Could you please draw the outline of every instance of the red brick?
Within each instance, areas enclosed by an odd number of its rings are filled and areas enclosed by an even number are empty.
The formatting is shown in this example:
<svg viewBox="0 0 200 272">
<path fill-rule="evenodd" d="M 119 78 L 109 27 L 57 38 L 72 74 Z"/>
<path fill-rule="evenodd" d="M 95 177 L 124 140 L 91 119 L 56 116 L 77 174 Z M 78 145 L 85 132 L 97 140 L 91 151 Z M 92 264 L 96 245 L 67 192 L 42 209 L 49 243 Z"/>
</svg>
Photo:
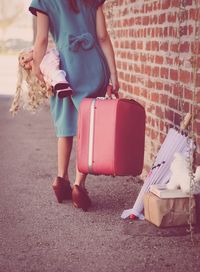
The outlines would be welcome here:
<svg viewBox="0 0 200 272">
<path fill-rule="evenodd" d="M 196 96 L 197 101 L 199 102 L 200 100 L 200 91 L 197 91 Z"/>
<path fill-rule="evenodd" d="M 146 50 L 151 50 L 151 41 L 148 41 L 146 44 Z"/>
<path fill-rule="evenodd" d="M 143 47 L 143 41 L 137 41 L 137 49 L 141 49 L 142 51 Z"/>
<path fill-rule="evenodd" d="M 183 112 L 186 113 L 190 112 L 190 104 L 187 102 L 183 101 Z"/>
<path fill-rule="evenodd" d="M 180 15 L 180 21 L 183 22 L 187 22 L 188 20 L 189 15 L 187 10 L 182 10 L 181 14 Z"/>
<path fill-rule="evenodd" d="M 136 48 L 136 41 L 131 41 L 130 48 L 135 50 Z"/>
<path fill-rule="evenodd" d="M 127 70 L 127 63 L 125 62 L 123 62 L 122 66 L 123 70 Z"/>
<path fill-rule="evenodd" d="M 145 67 L 145 75 L 146 73 L 149 77 L 151 74 L 151 66 L 147 65 Z"/>
<path fill-rule="evenodd" d="M 169 30 L 168 31 L 169 33 L 168 34 L 169 36 L 177 38 L 177 34 L 178 36 L 177 31 L 178 33 L 177 29 L 172 26 L 169 26 Z"/>
<path fill-rule="evenodd" d="M 146 13 L 151 12 L 152 12 L 152 5 L 147 3 L 145 6 Z"/>
<path fill-rule="evenodd" d="M 180 52 L 183 52 L 188 53 L 190 49 L 190 43 L 188 42 L 183 42 L 185 43 L 181 43 L 180 46 Z"/>
<path fill-rule="evenodd" d="M 173 111 L 168 108 L 168 109 L 165 110 L 165 118 L 169 120 L 169 121 L 173 121 L 174 113 Z"/>
<path fill-rule="evenodd" d="M 190 74 L 190 72 L 182 70 L 180 72 L 180 81 L 182 81 L 182 82 L 187 84 L 190 83 L 191 79 Z"/>
<path fill-rule="evenodd" d="M 200 54 L 200 49 L 199 42 L 194 43 L 196 42 L 192 42 L 191 45 L 191 50 L 193 54 Z"/>
<path fill-rule="evenodd" d="M 130 48 L 130 44 L 128 40 L 126 40 L 125 43 L 125 48 L 129 48 L 128 49 Z"/>
<path fill-rule="evenodd" d="M 149 79 L 148 78 L 147 84 L 148 88 L 153 89 L 155 88 L 155 82 Z"/>
<path fill-rule="evenodd" d="M 196 163 L 194 164 L 199 165 L 200 165 L 200 153 L 199 155 L 197 152 L 195 161 Z"/>
<path fill-rule="evenodd" d="M 164 90 L 168 93 L 172 93 L 172 85 L 168 84 L 164 84 Z"/>
<path fill-rule="evenodd" d="M 167 27 L 163 27 L 165 28 L 161 31 L 164 31 L 160 33 L 160 36 L 163 36 L 164 34 L 164 37 L 168 37 L 169 33 L 169 28 Z"/>
<path fill-rule="evenodd" d="M 167 17 L 168 22 L 176 22 L 177 20 L 177 13 L 173 12 L 175 13 L 170 12 Z"/>
<path fill-rule="evenodd" d="M 157 131 L 153 130 L 151 130 L 151 138 L 152 140 L 156 140 L 157 139 L 159 134 L 158 133 Z"/>
<path fill-rule="evenodd" d="M 195 9 L 190 9 L 189 12 L 189 19 L 193 20 L 197 20 L 198 16 L 198 11 Z"/>
<path fill-rule="evenodd" d="M 137 25 L 141 25 L 142 23 L 142 17 L 136 17 L 135 20 L 135 24 Z"/>
<path fill-rule="evenodd" d="M 163 131 L 165 127 L 165 122 L 162 120 L 160 120 L 160 124 L 159 128 L 160 126 L 160 131 Z"/>
<path fill-rule="evenodd" d="M 166 137 L 166 135 L 161 133 L 160 134 L 160 143 L 162 144 L 164 141 Z M 166 128 L 166 125 L 165 126 Z M 161 129 L 161 131 L 162 131 L 162 130 Z"/>
<path fill-rule="evenodd" d="M 139 96 L 140 94 L 140 88 L 139 88 L 135 86 L 133 92 L 135 95 Z"/>
<path fill-rule="evenodd" d="M 124 80 L 124 72 L 120 72 L 118 73 L 119 79 Z"/>
<path fill-rule="evenodd" d="M 188 27 L 186 25 L 184 26 L 180 26 L 179 31 L 179 35 L 182 36 L 187 35 L 187 31 Z"/>
<path fill-rule="evenodd" d="M 150 18 L 148 17 L 150 16 L 146 16 L 144 17 L 143 18 L 143 25 L 149 25 Z"/>
<path fill-rule="evenodd" d="M 196 76 L 196 87 L 200 87 L 200 73 L 197 73 Z"/>
<path fill-rule="evenodd" d="M 163 82 L 157 81 L 156 84 L 156 89 L 159 90 L 163 90 Z"/>
<path fill-rule="evenodd" d="M 188 28 L 188 35 L 191 35 L 193 33 L 194 29 L 195 28 L 191 25 L 189 25 Z"/>
<path fill-rule="evenodd" d="M 155 56 L 155 63 L 158 64 L 163 64 L 163 56 Z"/>
<path fill-rule="evenodd" d="M 182 120 L 181 115 L 177 113 L 174 113 L 174 120 L 173 120 L 175 125 L 178 126 L 180 126 L 180 124 Z"/>
<path fill-rule="evenodd" d="M 147 60 L 147 56 L 144 54 L 140 54 L 140 61 L 142 62 L 146 62 Z"/>
<path fill-rule="evenodd" d="M 152 76 L 155 77 L 159 77 L 159 67 L 158 66 L 154 66 L 153 68 L 152 66 Z"/>
<path fill-rule="evenodd" d="M 152 41 L 152 50 L 154 51 L 158 51 L 159 49 L 159 42 L 157 41 Z"/>
<path fill-rule="evenodd" d="M 179 7 L 180 3 L 180 0 L 172 0 L 171 3 L 171 7 Z"/>
<path fill-rule="evenodd" d="M 184 99 L 188 99 L 191 100 L 192 98 L 192 91 L 189 89 L 185 88 L 184 91 Z"/>
<path fill-rule="evenodd" d="M 158 19 L 157 15 L 152 15 L 149 20 L 149 24 L 153 25 L 151 24 L 157 24 L 158 20 Z"/>
<path fill-rule="evenodd" d="M 166 14 L 164 13 L 160 15 L 158 19 L 159 24 L 163 24 L 165 22 L 166 18 Z"/>
<path fill-rule="evenodd" d="M 168 104 L 170 108 L 175 109 L 176 109 L 178 104 L 178 100 L 174 98 L 170 97 L 169 98 L 169 103 Z"/>
<path fill-rule="evenodd" d="M 151 101 L 155 102 L 159 102 L 159 94 L 155 92 L 152 92 L 151 95 Z"/>
<path fill-rule="evenodd" d="M 131 74 L 131 83 L 136 83 L 136 78 L 135 74 Z"/>
<path fill-rule="evenodd" d="M 179 50 L 179 44 L 177 43 L 171 43 L 170 50 L 173 52 L 178 52 Z"/>
<path fill-rule="evenodd" d="M 168 101 L 168 95 L 163 94 L 162 96 L 161 94 L 160 101 L 160 102 L 162 105 L 166 105 L 167 107 Z"/>
<path fill-rule="evenodd" d="M 177 85 L 176 83 L 173 87 L 173 95 L 178 96 L 176 97 L 180 97 L 181 96 L 182 98 L 183 94 L 183 88 L 184 87 L 180 86 L 179 82 Z"/>
<path fill-rule="evenodd" d="M 169 45 L 169 43 L 167 42 L 163 42 L 160 47 L 160 50 L 164 51 L 168 51 Z"/>
<path fill-rule="evenodd" d="M 160 118 L 161 119 L 165 118 L 164 117 L 164 112 L 160 106 L 156 106 L 156 116 Z"/>
<path fill-rule="evenodd" d="M 133 60 L 137 62 L 138 60 L 139 62 L 139 54 L 135 52 L 133 56 Z"/>
<path fill-rule="evenodd" d="M 171 1 L 169 0 L 164 0 L 166 1 L 162 1 L 162 9 L 168 9 L 170 6 Z"/>
<path fill-rule="evenodd" d="M 130 82 L 130 77 L 131 79 L 130 74 L 130 73 L 126 74 L 125 75 L 125 80 L 126 82 Z"/>
<path fill-rule="evenodd" d="M 147 90 L 146 89 L 142 89 L 140 93 L 140 97 L 141 96 L 145 98 L 147 98 Z"/>
<path fill-rule="evenodd" d="M 169 69 L 167 68 L 162 67 L 161 66 L 160 73 L 161 78 L 165 78 L 168 79 Z"/>
<path fill-rule="evenodd" d="M 173 80 L 177 81 L 178 79 L 178 71 L 173 69 L 170 69 L 170 79 Z"/>
<path fill-rule="evenodd" d="M 198 134 L 196 135 L 200 135 L 200 122 L 195 122 L 195 128 L 194 128 L 196 133 Z"/>
<path fill-rule="evenodd" d="M 191 3 L 194 1 L 190 0 L 184 0 L 182 3 L 183 6 L 185 7 L 193 4 Z"/>
<path fill-rule="evenodd" d="M 133 91 L 133 85 L 132 84 L 127 86 L 129 87 L 127 89 L 128 93 L 131 93 L 132 95 Z"/>
<path fill-rule="evenodd" d="M 141 71 L 141 66 L 137 64 L 135 64 L 134 67 L 134 72 L 136 73 L 140 73 Z"/>
<path fill-rule="evenodd" d="M 174 61 L 174 58 L 170 57 L 166 57 L 165 62 L 166 60 L 166 64 L 173 65 Z"/>
</svg>

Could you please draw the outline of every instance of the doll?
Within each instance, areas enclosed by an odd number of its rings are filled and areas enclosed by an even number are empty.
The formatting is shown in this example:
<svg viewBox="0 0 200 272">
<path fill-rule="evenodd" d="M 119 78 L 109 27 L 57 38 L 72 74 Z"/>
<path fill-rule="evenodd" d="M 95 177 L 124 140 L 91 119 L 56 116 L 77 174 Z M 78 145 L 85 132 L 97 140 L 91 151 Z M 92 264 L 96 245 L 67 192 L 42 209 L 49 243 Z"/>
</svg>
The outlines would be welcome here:
<svg viewBox="0 0 200 272">
<path fill-rule="evenodd" d="M 24 50 L 19 54 L 18 63 L 19 61 L 18 74 L 18 79 L 17 84 L 16 93 L 11 106 L 10 111 L 14 116 L 17 113 L 21 105 L 25 109 L 34 112 L 41 105 L 46 101 L 46 99 L 52 95 L 58 95 L 59 98 L 63 98 L 72 95 L 72 90 L 66 80 L 66 75 L 65 71 L 59 69 L 59 52 L 54 48 L 47 51 L 40 65 L 40 69 L 44 77 L 45 84 L 32 75 L 33 50 Z"/>
</svg>

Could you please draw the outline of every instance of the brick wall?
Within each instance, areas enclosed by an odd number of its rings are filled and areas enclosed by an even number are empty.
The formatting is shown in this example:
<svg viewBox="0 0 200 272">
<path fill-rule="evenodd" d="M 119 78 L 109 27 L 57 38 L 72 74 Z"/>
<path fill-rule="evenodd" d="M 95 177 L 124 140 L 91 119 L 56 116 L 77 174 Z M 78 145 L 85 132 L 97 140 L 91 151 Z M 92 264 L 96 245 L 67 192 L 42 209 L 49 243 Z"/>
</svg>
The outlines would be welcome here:
<svg viewBox="0 0 200 272">
<path fill-rule="evenodd" d="M 199 41 L 195 41 L 195 37 L 200 31 L 195 27 L 198 14 L 196 7 L 196 0 L 116 0 L 107 0 L 105 7 L 106 20 L 109 30 L 115 51 L 121 91 L 121 96 L 133 98 L 141 103 L 145 106 L 147 118 L 146 129 L 145 158 L 145 169 L 148 170 L 151 165 L 158 150 L 165 137 L 169 127 L 174 126 L 179 127 L 182 114 L 181 111 L 185 114 L 191 109 L 192 100 L 200 101 L 200 72 L 197 68 L 197 87 L 194 92 L 193 75 L 193 69 L 192 64 L 195 58 L 195 48 L 198 48 L 198 68 L 200 68 L 200 52 Z M 196 140 L 198 145 L 196 159 L 196 164 L 200 164 L 200 113 L 199 111 L 193 123 Z"/>
</svg>

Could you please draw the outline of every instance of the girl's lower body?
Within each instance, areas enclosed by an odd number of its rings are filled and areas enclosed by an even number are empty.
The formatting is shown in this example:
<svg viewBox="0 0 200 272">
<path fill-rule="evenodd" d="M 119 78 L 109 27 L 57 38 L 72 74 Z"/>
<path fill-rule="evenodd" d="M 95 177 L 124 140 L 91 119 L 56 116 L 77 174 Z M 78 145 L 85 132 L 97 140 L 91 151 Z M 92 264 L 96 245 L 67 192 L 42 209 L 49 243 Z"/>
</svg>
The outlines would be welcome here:
<svg viewBox="0 0 200 272">
<path fill-rule="evenodd" d="M 80 173 L 76 166 L 76 175 L 73 187 L 71 188 L 69 175 L 68 170 L 69 164 L 72 148 L 73 143 L 73 139 L 76 134 L 77 121 L 79 104 L 84 97 L 90 97 L 105 96 L 109 78 L 105 83 L 104 88 L 101 88 L 99 92 L 88 95 L 83 94 L 81 97 L 80 92 L 76 97 L 76 93 L 71 97 L 60 99 L 56 96 L 51 97 L 51 111 L 57 132 L 58 142 L 58 172 L 56 177 L 53 182 L 53 189 L 55 193 L 57 199 L 60 204 L 63 200 L 72 199 L 73 205 L 77 208 L 81 208 L 86 212 L 91 205 L 91 201 L 88 194 L 87 190 L 85 188 L 85 183 L 87 175 Z"/>
<path fill-rule="evenodd" d="M 54 191 L 58 201 L 60 204 L 64 200 L 72 199 L 73 205 L 77 208 L 81 208 L 85 211 L 87 211 L 91 204 L 91 201 L 85 188 L 85 184 L 86 176 L 85 174 L 80 173 L 76 166 L 76 176 L 73 188 L 72 189 L 69 181 L 69 177 L 68 170 L 70 158 L 73 142 L 73 137 L 59 137 L 58 140 L 58 175 L 55 179 L 52 186 L 53 186 Z"/>
</svg>

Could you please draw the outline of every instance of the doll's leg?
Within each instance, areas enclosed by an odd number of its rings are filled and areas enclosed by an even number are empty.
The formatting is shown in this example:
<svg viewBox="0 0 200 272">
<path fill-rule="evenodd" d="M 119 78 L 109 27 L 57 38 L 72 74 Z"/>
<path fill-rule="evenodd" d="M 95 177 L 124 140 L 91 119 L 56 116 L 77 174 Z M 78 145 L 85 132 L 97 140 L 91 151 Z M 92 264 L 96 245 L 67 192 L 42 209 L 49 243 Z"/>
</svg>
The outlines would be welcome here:
<svg viewBox="0 0 200 272">
<path fill-rule="evenodd" d="M 45 79 L 49 81 L 47 82 L 54 87 L 54 91 L 58 94 L 59 98 L 63 98 L 71 95 L 72 94 L 72 90 L 69 85 L 69 84 L 66 79 L 66 75 L 65 71 L 59 69 L 59 56 L 57 50 L 53 49 L 49 51 L 48 51 L 44 57 L 40 67 Z"/>
</svg>

